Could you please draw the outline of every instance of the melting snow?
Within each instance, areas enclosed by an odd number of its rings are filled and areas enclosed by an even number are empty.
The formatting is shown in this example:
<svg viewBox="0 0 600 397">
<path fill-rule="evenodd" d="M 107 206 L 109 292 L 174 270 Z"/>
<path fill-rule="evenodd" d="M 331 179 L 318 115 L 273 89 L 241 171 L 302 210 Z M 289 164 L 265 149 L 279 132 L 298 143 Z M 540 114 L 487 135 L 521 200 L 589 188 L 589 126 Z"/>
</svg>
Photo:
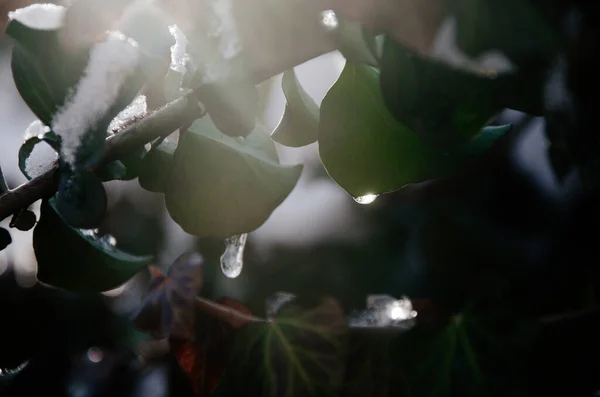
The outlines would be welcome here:
<svg viewBox="0 0 600 397">
<path fill-rule="evenodd" d="M 109 32 L 107 39 L 92 48 L 89 61 L 83 76 L 76 88 L 74 94 L 57 113 L 54 117 L 52 125 L 53 131 L 62 138 L 62 154 L 68 163 L 74 164 L 76 159 L 76 153 L 81 143 L 82 137 L 104 117 L 117 98 L 122 86 L 138 65 L 140 56 L 137 43 L 118 32 Z"/>
<path fill-rule="evenodd" d="M 28 127 L 25 132 L 24 137 L 25 140 L 42 135 L 50 131 L 50 128 L 46 126 L 39 120 L 34 120 Z"/>
<path fill-rule="evenodd" d="M 25 164 L 25 170 L 29 177 L 34 178 L 40 176 L 50 169 L 58 158 L 58 155 L 52 147 L 43 141 L 36 144 L 33 149 Z"/>
<path fill-rule="evenodd" d="M 29 28 L 43 30 L 51 30 L 60 28 L 63 25 L 66 12 L 66 8 L 55 4 L 34 4 L 8 13 L 9 20 L 16 20 Z"/>
<path fill-rule="evenodd" d="M 134 99 L 130 105 L 129 105 L 114 118 L 111 122 L 108 128 L 109 133 L 120 130 L 129 122 L 130 122 L 136 118 L 144 116 L 147 112 L 146 95 L 140 95 Z"/>
</svg>

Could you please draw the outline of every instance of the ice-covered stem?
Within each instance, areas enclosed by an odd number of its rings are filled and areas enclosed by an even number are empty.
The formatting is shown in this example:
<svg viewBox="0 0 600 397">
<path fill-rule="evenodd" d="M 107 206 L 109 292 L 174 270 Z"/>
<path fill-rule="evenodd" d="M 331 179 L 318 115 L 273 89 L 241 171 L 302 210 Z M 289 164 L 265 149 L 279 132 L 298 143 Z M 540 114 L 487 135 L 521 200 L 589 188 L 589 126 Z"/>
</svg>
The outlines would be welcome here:
<svg viewBox="0 0 600 397">
<path fill-rule="evenodd" d="M 107 138 L 104 155 L 100 164 L 105 164 L 118 158 L 164 134 L 174 131 L 183 125 L 187 124 L 202 116 L 204 112 L 201 106 L 191 94 L 180 98 L 168 104 L 135 123 L 125 128 L 119 133 Z M 55 165 L 52 169 L 24 184 L 0 196 L 0 220 L 4 219 L 21 209 L 27 207 L 42 198 L 51 197 L 57 190 L 57 181 L 55 175 L 59 165 Z"/>
</svg>

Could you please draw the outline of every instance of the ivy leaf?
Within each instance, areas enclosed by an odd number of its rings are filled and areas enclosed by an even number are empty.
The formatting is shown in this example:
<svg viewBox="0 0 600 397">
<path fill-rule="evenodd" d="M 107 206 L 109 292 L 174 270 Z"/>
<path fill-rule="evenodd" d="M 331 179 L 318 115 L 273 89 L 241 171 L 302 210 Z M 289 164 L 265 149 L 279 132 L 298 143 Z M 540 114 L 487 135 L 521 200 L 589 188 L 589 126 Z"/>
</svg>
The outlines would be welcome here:
<svg viewBox="0 0 600 397">
<path fill-rule="evenodd" d="M 115 160 L 99 168 L 96 172 L 96 174 L 100 179 L 103 182 L 115 180 L 121 180 L 125 177 L 127 173 L 127 169 L 123 163 L 119 160 Z"/>
<path fill-rule="evenodd" d="M 272 139 L 283 145 L 293 147 L 301 147 L 316 142 L 318 138 L 319 112 L 319 108 L 311 97 L 305 91 L 298 80 L 293 69 L 291 69 L 283 73 L 282 82 L 282 87 L 287 101 L 282 119 L 271 135 Z"/>
<path fill-rule="evenodd" d="M 170 345 L 180 367 L 190 380 L 195 397 L 202 397 L 211 395 L 222 380 L 231 343 L 236 334 L 236 329 L 222 319 L 210 316 L 198 316 L 198 323 L 196 329 L 196 342 L 191 342 L 172 339 Z M 241 313 L 252 315 L 251 311 L 240 302 L 231 298 L 224 297 L 217 300 L 219 304 L 236 310 Z"/>
<path fill-rule="evenodd" d="M 343 379 L 345 353 L 346 321 L 342 310 L 338 302 L 330 298 L 301 301 L 297 300 L 284 305 L 274 318 L 267 322 L 248 325 L 238 331 L 228 366 L 228 379 L 231 386 L 247 395 L 274 396 L 323 396 L 336 395 Z"/>
<path fill-rule="evenodd" d="M 57 193 L 55 196 L 55 208 L 60 213 L 62 218 L 72 227 L 84 229 L 91 229 L 96 227 L 100 224 L 107 209 L 107 195 L 101 180 L 98 176 L 90 172 L 84 171 L 79 171 L 73 172 L 63 166 L 60 176 Z"/>
<path fill-rule="evenodd" d="M 433 150 L 428 149 L 407 127 L 397 122 L 386 109 L 378 84 L 378 76 L 375 70 L 367 66 L 357 65 L 347 62 L 339 78 L 326 95 L 321 105 L 321 117 L 319 131 L 319 151 L 322 162 L 331 178 L 352 196 L 358 197 L 370 194 L 379 194 L 394 191 L 409 183 L 425 181 L 428 176 L 424 171 L 433 157 Z"/>
<path fill-rule="evenodd" d="M 171 217 L 187 232 L 195 235 L 225 238 L 233 235 L 251 232 L 264 223 L 276 207 L 284 200 L 294 187 L 301 173 L 302 166 L 284 166 L 279 164 L 273 143 L 266 132 L 259 126 L 245 139 L 236 139 L 219 132 L 208 116 L 195 121 L 180 141 L 175 152 L 173 167 L 166 189 L 165 200 Z"/>
<path fill-rule="evenodd" d="M 69 226 L 57 212 L 51 200 L 42 202 L 40 219 L 33 233 L 33 245 L 38 265 L 38 279 L 42 282 L 61 288 L 76 291 L 94 291 L 98 292 L 113 289 L 121 285 L 152 261 L 152 257 L 132 255 L 117 249 L 108 238 L 98 238 L 92 231 L 77 229 Z"/>
<path fill-rule="evenodd" d="M 6 183 L 1 167 L 0 168 L 0 195 L 1 195 L 9 191 L 9 189 Z"/>
<path fill-rule="evenodd" d="M 259 110 L 259 97 L 257 89 L 253 82 L 248 79 L 242 78 L 230 80 L 226 83 L 220 82 L 201 84 L 197 91 L 198 100 L 204 105 L 214 124 L 221 132 L 229 136 L 234 137 L 240 136 L 245 137 L 254 130 L 256 118 Z"/>
<path fill-rule="evenodd" d="M 162 339 L 167 337 L 188 340 L 194 340 L 195 315 L 195 298 L 201 287 L 203 280 L 203 258 L 198 253 L 192 252 L 181 255 L 170 267 L 167 276 L 157 267 L 150 267 L 153 279 L 149 287 L 149 291 L 137 314 L 134 321 L 137 328 L 143 331 L 151 333 L 156 339 Z"/>
<path fill-rule="evenodd" d="M 7 246 L 11 244 L 12 240 L 10 233 L 7 229 L 3 228 L 0 228 L 0 251 L 4 250 Z"/>
<path fill-rule="evenodd" d="M 14 18 L 6 27 L 6 33 L 15 40 L 12 55 L 11 67 L 16 87 L 23 99 L 35 115 L 41 120 L 44 125 L 51 125 L 53 116 L 64 103 L 70 88 L 76 85 L 86 66 L 89 56 L 87 49 L 66 51 L 61 46 L 59 29 L 47 30 L 38 30 L 26 26 Z"/>
<path fill-rule="evenodd" d="M 441 148 L 427 145 L 407 128 L 392 117 L 384 104 L 378 81 L 378 74 L 373 68 L 348 62 L 339 78 L 326 95 L 321 106 L 321 117 L 319 137 L 319 151 L 322 163 L 333 180 L 355 198 L 371 194 L 375 195 L 394 191 L 410 183 L 415 183 L 444 176 L 468 166 L 472 161 L 486 152 L 496 140 L 511 128 L 505 126 L 485 128 L 466 142 Z"/>
<path fill-rule="evenodd" d="M 140 163 L 138 180 L 141 187 L 149 191 L 164 193 L 166 188 L 167 182 L 170 176 L 173 165 L 174 152 L 175 152 L 177 145 L 175 142 L 165 139 L 160 145 L 151 149 Z"/>
<path fill-rule="evenodd" d="M 381 63 L 380 85 L 385 104 L 397 120 L 409 128 L 425 142 L 435 145 L 457 144 L 468 140 L 478 132 L 498 113 L 506 107 L 506 94 L 513 77 L 505 74 L 491 76 L 473 73 L 450 66 L 440 61 L 427 59 L 386 36 Z"/>
</svg>

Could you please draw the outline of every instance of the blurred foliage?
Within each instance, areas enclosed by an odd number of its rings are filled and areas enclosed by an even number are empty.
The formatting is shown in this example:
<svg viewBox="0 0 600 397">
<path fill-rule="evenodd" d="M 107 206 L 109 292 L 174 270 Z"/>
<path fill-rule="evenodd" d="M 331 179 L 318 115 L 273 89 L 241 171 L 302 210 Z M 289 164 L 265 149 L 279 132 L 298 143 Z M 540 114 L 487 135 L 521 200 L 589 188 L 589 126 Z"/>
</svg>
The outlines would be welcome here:
<svg viewBox="0 0 600 397">
<path fill-rule="evenodd" d="M 142 12 L 127 27 L 129 36 L 138 37 L 149 68 L 141 68 L 80 147 L 78 166 L 69 166 L 61 159 L 57 171 L 58 194 L 43 199 L 39 223 L 25 207 L 12 216 L 14 229 L 32 231 L 40 282 L 29 288 L 18 286 L 11 271 L 0 275 L 0 396 L 246 396 L 594 396 L 600 389 L 600 314 L 597 301 L 600 277 L 596 264 L 600 167 L 595 115 L 598 87 L 600 4 L 580 1 L 447 0 L 447 13 L 457 19 L 457 45 L 470 57 L 498 48 L 518 67 L 510 72 L 465 70 L 418 54 L 384 33 L 377 36 L 343 20 L 335 40 L 349 61 L 318 109 L 289 69 L 282 80 L 287 103 L 281 123 L 271 137 L 256 120 L 260 100 L 241 52 L 226 60 L 218 36 L 207 27 L 218 11 L 182 0 L 194 12 L 192 24 L 181 24 L 190 45 L 175 78 L 165 70 L 167 47 L 171 44 L 161 12 Z M 280 165 L 273 140 L 295 147 L 318 141 L 323 166 L 315 178 L 331 178 L 352 196 L 387 193 L 370 205 L 353 208 L 366 225 L 366 237 L 356 243 L 324 241 L 304 248 L 280 246 L 265 254 L 248 243 L 243 274 L 234 280 L 219 274 L 224 237 L 252 231 L 263 224 L 296 185 L 302 166 Z M 13 19 L 6 30 L 15 41 L 11 66 L 18 91 L 35 115 L 48 125 L 82 75 L 92 45 L 115 20 L 124 3 L 83 0 L 67 10 L 68 29 L 76 29 L 77 22 L 95 20 L 83 49 L 68 53 L 54 30 L 38 30 Z M 188 94 L 206 105 L 207 116 L 179 129 L 178 143 L 157 136 L 150 151 L 136 147 L 127 155 L 96 170 L 108 122 L 148 84 L 161 86 L 164 74 L 164 98 Z M 544 116 L 551 162 L 558 180 L 576 179 L 580 186 L 562 184 L 553 195 L 515 161 L 514 152 L 527 125 L 509 126 L 495 116 L 506 107 Z M 409 327 L 372 327 L 351 325 L 347 313 L 364 308 L 365 298 L 375 293 L 410 297 L 418 314 Z M 185 230 L 196 235 L 196 253 L 184 253 L 164 272 L 150 266 L 165 239 L 165 210 Z M 102 181 L 136 178 L 144 189 L 158 193 L 146 209 L 125 196 L 110 204 Z M 127 296 L 110 298 L 97 293 L 128 282 L 148 291 L 133 305 L 117 310 Z M 35 144 L 48 137 L 38 137 L 24 143 L 18 159 L 22 167 Z M 0 227 L 0 248 L 12 242 L 9 231 Z M 293 295 L 269 305 L 281 290 Z M 143 40 L 150 24 L 157 40 Z M 0 174 L 0 190 L 9 189 Z"/>
</svg>

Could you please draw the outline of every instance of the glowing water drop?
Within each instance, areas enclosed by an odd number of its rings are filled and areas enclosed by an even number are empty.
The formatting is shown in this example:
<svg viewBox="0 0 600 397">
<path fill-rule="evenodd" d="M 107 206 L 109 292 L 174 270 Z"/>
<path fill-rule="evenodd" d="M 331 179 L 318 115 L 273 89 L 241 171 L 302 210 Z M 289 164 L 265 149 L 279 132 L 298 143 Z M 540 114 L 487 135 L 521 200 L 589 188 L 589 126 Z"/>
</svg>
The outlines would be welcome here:
<svg viewBox="0 0 600 397">
<path fill-rule="evenodd" d="M 225 240 L 226 249 L 220 259 L 222 272 L 227 278 L 235 278 L 240 275 L 243 267 L 243 254 L 248 234 L 233 235 Z"/>
<path fill-rule="evenodd" d="M 357 203 L 365 205 L 370 204 L 376 200 L 378 196 L 379 195 L 371 194 L 367 194 L 359 197 L 354 197 L 354 199 Z"/>
<path fill-rule="evenodd" d="M 339 24 L 339 20 L 338 20 L 337 16 L 333 10 L 326 10 L 321 13 L 321 24 L 328 30 L 333 30 L 337 28 Z"/>
</svg>

